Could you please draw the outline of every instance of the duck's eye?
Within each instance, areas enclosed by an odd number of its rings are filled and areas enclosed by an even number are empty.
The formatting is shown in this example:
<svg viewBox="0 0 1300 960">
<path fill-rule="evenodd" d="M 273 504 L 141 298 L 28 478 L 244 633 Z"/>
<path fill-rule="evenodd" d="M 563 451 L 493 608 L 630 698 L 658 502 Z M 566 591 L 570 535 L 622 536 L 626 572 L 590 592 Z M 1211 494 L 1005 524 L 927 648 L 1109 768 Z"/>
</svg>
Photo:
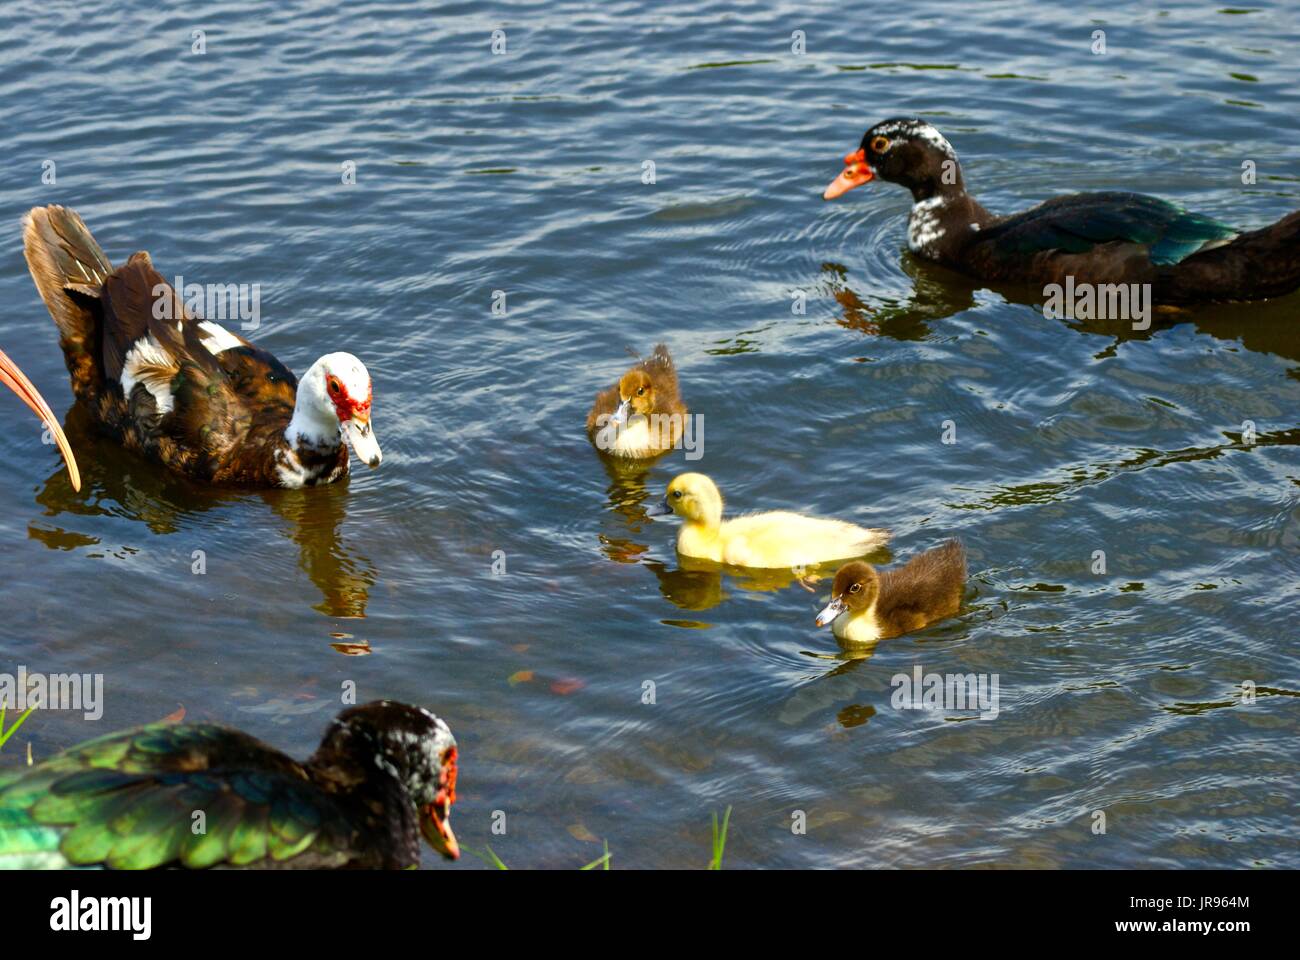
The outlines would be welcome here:
<svg viewBox="0 0 1300 960">
<path fill-rule="evenodd" d="M 645 394 L 645 389 L 644 387 L 637 389 L 637 396 L 641 396 Z"/>
<path fill-rule="evenodd" d="M 683 496 L 682 491 L 678 490 L 673 492 L 673 498 L 679 499 Z"/>
<path fill-rule="evenodd" d="M 341 391 L 341 386 L 338 380 L 331 376 L 327 381 L 328 390 L 332 395 L 336 395 Z"/>
<path fill-rule="evenodd" d="M 850 588 L 850 593 L 856 594 L 860 592 L 861 588 L 861 583 L 854 583 Z"/>
<path fill-rule="evenodd" d="M 883 136 L 876 136 L 871 142 L 871 148 L 874 153 L 883 153 L 890 145 L 890 140 Z"/>
</svg>

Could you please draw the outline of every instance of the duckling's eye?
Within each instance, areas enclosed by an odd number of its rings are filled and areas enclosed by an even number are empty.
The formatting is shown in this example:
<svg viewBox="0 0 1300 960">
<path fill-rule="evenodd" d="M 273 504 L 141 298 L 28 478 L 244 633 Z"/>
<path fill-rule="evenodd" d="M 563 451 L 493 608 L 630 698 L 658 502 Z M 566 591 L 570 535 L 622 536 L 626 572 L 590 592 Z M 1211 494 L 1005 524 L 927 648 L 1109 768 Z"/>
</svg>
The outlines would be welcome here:
<svg viewBox="0 0 1300 960">
<path fill-rule="evenodd" d="M 645 389 L 644 387 L 637 389 L 637 396 L 641 396 L 645 394 Z"/>
<path fill-rule="evenodd" d="M 878 136 L 872 139 L 870 146 L 873 152 L 878 153 L 884 152 L 890 145 L 890 140 L 883 136 Z"/>
<path fill-rule="evenodd" d="M 850 588 L 850 593 L 856 594 L 860 592 L 861 588 L 861 583 L 854 583 Z"/>
<path fill-rule="evenodd" d="M 680 500 L 683 495 L 681 490 L 673 491 L 673 497 Z"/>
</svg>

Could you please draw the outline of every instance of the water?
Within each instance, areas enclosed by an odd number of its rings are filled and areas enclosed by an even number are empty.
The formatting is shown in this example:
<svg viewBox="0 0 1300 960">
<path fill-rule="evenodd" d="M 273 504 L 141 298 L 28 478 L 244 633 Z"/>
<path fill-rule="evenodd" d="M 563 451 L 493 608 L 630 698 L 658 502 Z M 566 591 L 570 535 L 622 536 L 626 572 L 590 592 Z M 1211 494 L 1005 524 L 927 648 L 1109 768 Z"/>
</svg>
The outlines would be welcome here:
<svg viewBox="0 0 1300 960">
<path fill-rule="evenodd" d="M 818 197 L 867 126 L 890 115 L 923 113 L 954 141 L 975 196 L 1004 213 L 1068 190 L 1136 188 L 1248 228 L 1300 207 L 1300 25 L 1288 5 L 1254 2 L 1246 13 L 1181 2 L 1145 9 L 1053 3 L 499 4 L 287 3 L 253 14 L 239 4 L 9 2 L 0 16 L 0 99 L 5 113 L 0 341 L 63 414 L 72 404 L 52 325 L 22 264 L 18 218 L 38 202 L 75 206 L 116 262 L 145 247 L 168 278 L 262 285 L 260 342 L 301 374 L 319 354 L 345 348 L 370 365 L 384 466 L 330 490 L 267 493 L 206 491 L 92 438 L 75 409 L 68 422 L 86 482 L 76 495 L 32 419 L 7 399 L 0 492 L 4 602 L 0 668 L 104 673 L 107 707 L 96 724 L 67 711 L 36 714 L 0 758 L 12 765 L 29 739 L 38 759 L 81 739 L 176 712 L 235 725 L 304 756 L 351 682 L 362 699 L 384 696 L 428 704 L 450 720 L 464 751 L 457 832 L 516 867 L 574 867 L 595 858 L 608 838 L 616 867 L 700 867 L 708 858 L 710 812 L 733 804 L 728 866 L 1296 866 L 1299 482 L 1300 299 L 1197 311 L 1138 334 L 1124 324 L 1047 321 L 1032 305 L 966 286 L 902 254 L 907 197 L 891 184 L 871 184 L 830 205 Z M 644 503 L 687 467 L 713 474 L 734 509 L 793 508 L 893 528 L 897 560 L 958 534 L 972 556 L 969 598 L 960 617 L 853 660 L 811 622 L 826 596 L 678 569 L 672 525 L 643 519 Z M 592 396 L 659 339 L 675 352 L 686 400 L 706 423 L 703 460 L 668 456 L 647 471 L 607 472 L 581 430 Z M 997 719 L 893 710 L 891 676 L 924 671 L 998 675 Z M 1257 161 L 1258 184 L 1241 186 L 1242 160 Z M 206 29 L 207 53 L 191 54 L 192 29 Z M 505 29 L 506 54 L 491 55 L 491 30 Z M 807 291 L 807 314 L 792 314 L 792 289 Z M 807 54 L 791 54 L 792 30 L 806 31 Z M 57 184 L 41 184 L 42 161 L 56 161 Z M 1090 52 L 1095 29 L 1107 31 L 1107 54 Z M 1243 680 L 1257 684 L 1257 702 L 1240 704 Z"/>
</svg>

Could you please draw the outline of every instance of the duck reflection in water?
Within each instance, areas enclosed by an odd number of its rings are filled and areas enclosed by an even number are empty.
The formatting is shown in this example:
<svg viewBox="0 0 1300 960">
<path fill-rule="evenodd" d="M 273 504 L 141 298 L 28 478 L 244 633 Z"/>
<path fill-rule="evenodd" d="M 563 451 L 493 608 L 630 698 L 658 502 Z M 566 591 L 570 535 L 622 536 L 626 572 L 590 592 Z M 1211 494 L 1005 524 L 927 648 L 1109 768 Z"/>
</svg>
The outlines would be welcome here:
<svg viewBox="0 0 1300 960">
<path fill-rule="evenodd" d="M 1010 303 L 1031 307 L 1041 321 L 1047 300 L 1042 291 L 1011 284 L 975 283 L 955 272 L 903 252 L 899 265 L 914 282 L 911 297 L 901 302 L 859 293 L 851 284 L 849 267 L 832 261 L 822 264 L 822 286 L 840 305 L 838 324 L 864 333 L 904 341 L 922 340 L 930 335 L 932 324 L 976 307 L 974 292 L 987 288 Z M 1300 292 L 1271 300 L 1242 303 L 1216 303 L 1182 306 L 1155 304 L 1147 329 L 1135 329 L 1132 320 L 1113 317 L 1079 318 L 1068 313 L 1060 322 L 1081 334 L 1111 337 L 1113 342 L 1097 354 L 1098 358 L 1111 355 L 1124 342 L 1149 340 L 1159 332 L 1190 321 L 1198 332 L 1223 340 L 1237 341 L 1250 350 L 1300 362 L 1300 326 L 1293 321 L 1300 304 Z"/>
<path fill-rule="evenodd" d="M 72 405 L 63 428 L 73 446 L 83 452 L 83 490 L 77 493 L 62 468 L 51 475 L 35 498 L 50 519 L 63 514 L 85 517 L 125 517 L 145 524 L 154 535 L 166 536 L 210 525 L 201 515 L 257 500 L 264 502 L 284 521 L 287 534 L 299 547 L 298 565 L 323 596 L 313 607 L 330 617 L 364 617 L 370 590 L 379 577 L 371 560 L 345 544 L 343 534 L 349 481 L 309 489 L 256 491 L 216 488 L 189 480 L 185 476 L 140 459 L 96 431 L 92 417 L 78 404 Z M 28 535 L 54 549 L 82 549 L 95 546 L 99 540 L 85 532 L 43 522 L 29 524 Z"/>
</svg>

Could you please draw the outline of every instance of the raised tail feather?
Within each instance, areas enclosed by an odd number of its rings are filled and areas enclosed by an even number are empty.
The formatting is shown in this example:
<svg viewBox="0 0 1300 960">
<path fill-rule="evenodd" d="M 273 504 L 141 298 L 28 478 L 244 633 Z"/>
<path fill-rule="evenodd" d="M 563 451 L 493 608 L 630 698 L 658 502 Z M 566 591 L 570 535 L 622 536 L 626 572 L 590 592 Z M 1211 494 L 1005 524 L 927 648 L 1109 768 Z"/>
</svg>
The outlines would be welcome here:
<svg viewBox="0 0 1300 960">
<path fill-rule="evenodd" d="M 1167 302 L 1219 300 L 1256 300 L 1282 296 L 1300 288 L 1300 211 L 1296 211 L 1267 227 L 1240 235 L 1230 243 L 1201 252 L 1161 271 L 1160 299 Z"/>
<path fill-rule="evenodd" d="M 71 377 L 74 393 L 81 397 L 102 379 L 96 365 L 99 354 L 98 317 L 96 302 L 100 288 L 114 268 L 77 213 L 61 206 L 34 207 L 24 219 L 24 254 L 33 280 L 60 333 L 60 342 Z"/>
</svg>

